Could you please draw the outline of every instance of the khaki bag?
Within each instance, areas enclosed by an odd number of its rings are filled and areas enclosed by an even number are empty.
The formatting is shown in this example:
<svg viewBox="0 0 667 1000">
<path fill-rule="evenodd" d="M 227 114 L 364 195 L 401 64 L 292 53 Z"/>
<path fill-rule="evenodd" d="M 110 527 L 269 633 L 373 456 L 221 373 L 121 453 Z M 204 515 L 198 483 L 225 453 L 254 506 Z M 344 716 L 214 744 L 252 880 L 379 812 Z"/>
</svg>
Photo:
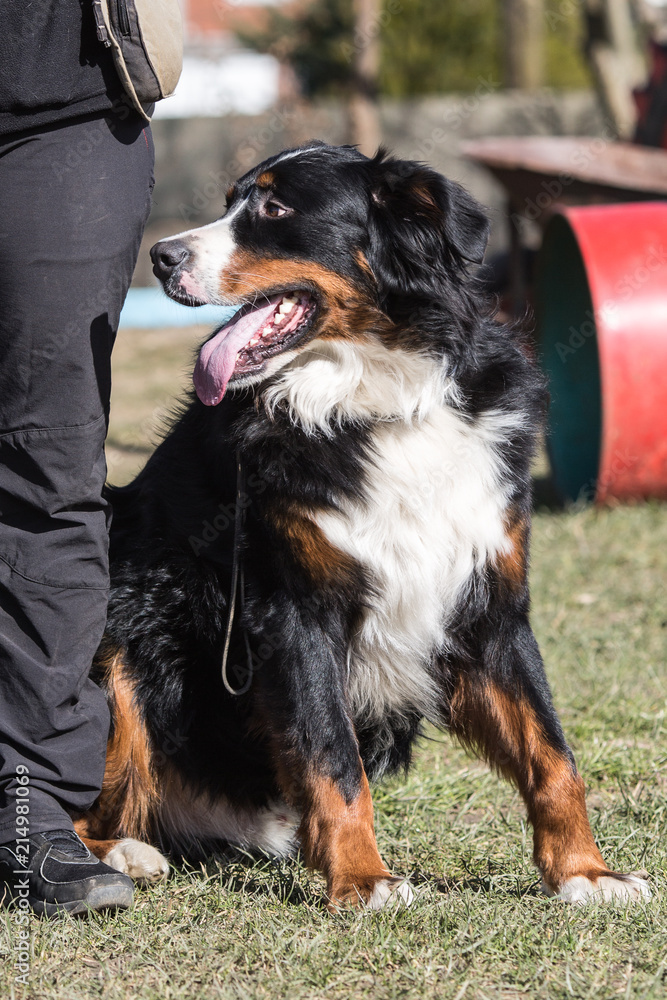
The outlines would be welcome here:
<svg viewBox="0 0 667 1000">
<path fill-rule="evenodd" d="M 181 75 L 183 55 L 183 28 L 179 0 L 92 0 L 96 21 L 98 38 L 112 51 L 115 65 L 124 89 L 134 107 L 145 119 L 149 120 L 154 103 L 172 94 Z"/>
</svg>

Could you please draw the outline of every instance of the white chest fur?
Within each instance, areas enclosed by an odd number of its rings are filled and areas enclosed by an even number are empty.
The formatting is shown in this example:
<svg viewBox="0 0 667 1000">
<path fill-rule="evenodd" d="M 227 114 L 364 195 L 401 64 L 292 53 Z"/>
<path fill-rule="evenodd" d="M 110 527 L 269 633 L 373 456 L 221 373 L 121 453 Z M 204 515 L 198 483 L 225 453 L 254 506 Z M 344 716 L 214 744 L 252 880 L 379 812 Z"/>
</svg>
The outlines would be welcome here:
<svg viewBox="0 0 667 1000">
<path fill-rule="evenodd" d="M 332 544 L 355 558 L 370 574 L 377 592 L 361 623 L 350 652 L 349 691 L 356 718 L 379 719 L 388 711 L 415 709 L 432 718 L 436 702 L 432 671 L 435 652 L 446 649 L 448 624 L 475 571 L 500 552 L 509 551 L 504 519 L 505 502 L 498 445 L 517 422 L 517 417 L 492 411 L 471 423 L 451 406 L 437 405 L 423 420 L 380 422 L 374 436 L 375 461 L 366 468 L 367 502 L 346 506 L 338 512 L 319 513 L 316 520 Z"/>
</svg>

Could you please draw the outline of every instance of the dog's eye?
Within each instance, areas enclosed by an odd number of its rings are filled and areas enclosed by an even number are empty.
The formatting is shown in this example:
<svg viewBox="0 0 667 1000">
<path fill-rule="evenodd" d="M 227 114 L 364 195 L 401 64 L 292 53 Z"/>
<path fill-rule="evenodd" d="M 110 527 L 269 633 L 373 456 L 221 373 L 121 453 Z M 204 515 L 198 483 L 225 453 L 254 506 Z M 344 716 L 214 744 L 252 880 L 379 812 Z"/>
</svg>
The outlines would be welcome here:
<svg viewBox="0 0 667 1000">
<path fill-rule="evenodd" d="M 276 201 L 271 199 L 263 205 L 262 212 L 265 215 L 270 218 L 280 218 L 286 215 L 290 214 L 290 210 Z"/>
</svg>

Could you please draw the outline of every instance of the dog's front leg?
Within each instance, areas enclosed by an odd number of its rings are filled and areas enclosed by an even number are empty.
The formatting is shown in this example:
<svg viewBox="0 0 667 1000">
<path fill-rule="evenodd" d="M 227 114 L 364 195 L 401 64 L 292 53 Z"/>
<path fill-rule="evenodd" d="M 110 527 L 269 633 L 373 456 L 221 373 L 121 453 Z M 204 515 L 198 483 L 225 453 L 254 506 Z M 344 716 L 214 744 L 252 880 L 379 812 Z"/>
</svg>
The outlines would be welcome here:
<svg viewBox="0 0 667 1000">
<path fill-rule="evenodd" d="M 534 860 L 541 873 L 544 891 L 570 902 L 583 903 L 589 900 L 633 900 L 650 898 L 650 889 L 640 873 L 618 873 L 608 868 L 593 838 L 587 814 L 584 787 L 552 704 L 540 654 L 526 618 L 519 618 L 494 648 L 486 647 L 481 662 L 457 672 L 450 704 L 451 728 L 465 744 L 480 751 L 492 765 L 516 783 L 525 801 L 534 833 Z"/>
<path fill-rule="evenodd" d="M 269 625 L 271 632 L 281 634 L 280 650 L 273 663 L 256 676 L 256 689 L 265 723 L 270 731 L 277 777 L 283 796 L 301 812 L 299 835 L 306 864 L 325 873 L 330 910 L 344 905 L 366 905 L 377 910 L 391 899 L 412 900 L 412 892 L 405 880 L 393 878 L 380 856 L 375 838 L 371 794 L 359 752 L 356 736 L 347 712 L 344 685 L 345 670 L 342 649 L 337 656 L 335 638 L 310 617 L 284 606 Z"/>
<path fill-rule="evenodd" d="M 349 793 L 334 779 L 324 772 L 312 769 L 302 779 L 302 818 L 300 833 L 303 852 L 309 866 L 319 869 L 326 875 L 329 906 L 332 911 L 342 905 L 366 905 L 373 909 L 381 909 L 390 899 L 397 898 L 409 903 L 412 899 L 412 892 L 406 881 L 391 876 L 378 851 L 374 831 L 372 802 L 367 778 L 359 760 L 357 778 Z"/>
</svg>

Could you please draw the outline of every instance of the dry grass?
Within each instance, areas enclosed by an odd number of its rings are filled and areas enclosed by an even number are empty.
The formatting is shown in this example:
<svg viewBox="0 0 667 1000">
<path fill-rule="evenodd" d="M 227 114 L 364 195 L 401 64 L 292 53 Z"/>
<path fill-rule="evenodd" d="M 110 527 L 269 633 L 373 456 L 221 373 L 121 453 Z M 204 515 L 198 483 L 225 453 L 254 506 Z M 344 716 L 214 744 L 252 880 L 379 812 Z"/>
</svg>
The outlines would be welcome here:
<svg viewBox="0 0 667 1000">
<path fill-rule="evenodd" d="M 131 480 L 141 468 L 155 445 L 168 418 L 175 399 L 184 389 L 191 387 L 191 373 L 196 349 L 210 331 L 204 327 L 189 327 L 160 330 L 135 330 L 121 329 L 118 334 L 113 357 L 113 382 L 110 426 L 107 441 L 108 480 L 115 485 L 122 485 Z"/>
</svg>

